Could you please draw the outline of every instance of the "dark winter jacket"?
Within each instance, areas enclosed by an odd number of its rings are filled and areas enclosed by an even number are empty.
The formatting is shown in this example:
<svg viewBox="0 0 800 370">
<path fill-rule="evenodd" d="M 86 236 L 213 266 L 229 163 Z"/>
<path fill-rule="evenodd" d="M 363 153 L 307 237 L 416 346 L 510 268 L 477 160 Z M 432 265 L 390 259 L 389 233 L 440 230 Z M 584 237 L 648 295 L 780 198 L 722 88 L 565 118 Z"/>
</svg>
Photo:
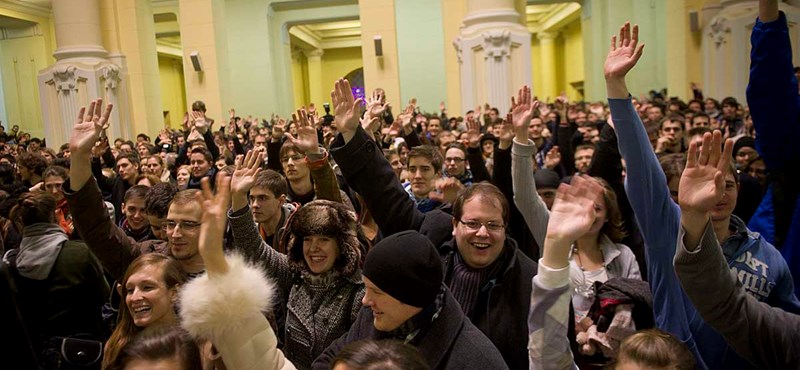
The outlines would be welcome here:
<svg viewBox="0 0 800 370">
<path fill-rule="evenodd" d="M 435 210 L 425 213 L 418 211 L 413 201 L 409 199 L 380 150 L 361 128 L 346 146 L 340 134 L 331 145 L 331 151 L 348 182 L 363 198 L 383 234 L 387 236 L 404 230 L 416 230 L 430 239 L 443 257 L 443 262 L 447 268 L 446 283 L 450 284 L 452 266 L 457 248 L 452 236 L 453 226 L 452 217 L 441 211 Z M 527 345 L 527 327 L 518 324 L 526 322 L 530 301 L 531 281 L 537 270 L 536 263 L 519 251 L 514 240 L 506 237 L 505 248 L 510 250 L 502 255 L 509 256 L 503 263 L 500 274 L 491 278 L 481 291 L 471 319 L 498 348 L 510 368 L 528 368 Z"/>
<path fill-rule="evenodd" d="M 415 346 L 431 368 L 435 370 L 446 369 L 486 369 L 499 370 L 508 368 L 500 354 L 484 334 L 474 326 L 461 310 L 461 308 L 450 292 L 446 290 L 443 306 L 439 315 L 433 322 L 429 330 L 419 339 Z M 380 334 L 373 326 L 374 317 L 371 309 L 364 307 L 360 311 L 356 320 L 348 332 L 329 346 L 316 360 L 313 365 L 314 370 L 326 370 L 330 368 L 330 364 L 335 357 L 347 344 L 364 339 L 378 339 Z"/>
</svg>

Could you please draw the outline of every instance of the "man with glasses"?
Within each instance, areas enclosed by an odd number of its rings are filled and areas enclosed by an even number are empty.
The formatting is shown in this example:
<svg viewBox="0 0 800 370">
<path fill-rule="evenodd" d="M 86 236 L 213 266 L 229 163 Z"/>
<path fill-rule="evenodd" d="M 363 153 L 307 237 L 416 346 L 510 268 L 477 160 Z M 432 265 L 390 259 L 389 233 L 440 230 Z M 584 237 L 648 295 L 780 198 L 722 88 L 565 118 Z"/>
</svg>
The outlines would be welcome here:
<svg viewBox="0 0 800 370">
<path fill-rule="evenodd" d="M 198 250 L 199 228 L 202 215 L 201 208 L 195 197 L 198 190 L 191 189 L 178 192 L 170 201 L 164 229 L 166 240 L 147 240 L 139 242 L 127 236 L 124 231 L 113 223 L 105 207 L 97 182 L 91 173 L 91 150 L 111 112 L 110 104 L 102 113 L 102 100 L 92 102 L 85 116 L 83 108 L 77 123 L 73 128 L 70 142 L 71 158 L 70 177 L 63 185 L 63 190 L 73 217 L 74 225 L 88 246 L 101 262 L 104 268 L 117 280 L 121 278 L 130 263 L 141 254 L 156 252 L 170 255 L 177 260 L 182 270 L 190 276 L 196 276 L 204 271 L 204 265 Z"/>
<path fill-rule="evenodd" d="M 406 230 L 416 230 L 430 239 L 437 248 L 445 267 L 445 283 L 450 289 L 466 315 L 497 347 L 510 369 L 528 368 L 527 347 L 527 326 L 518 324 L 527 319 L 531 281 L 537 270 L 536 264 L 519 250 L 515 241 L 506 234 L 509 210 L 509 205 L 501 191 L 493 185 L 486 183 L 476 183 L 460 193 L 453 204 L 453 218 L 438 209 L 423 213 L 408 196 L 381 151 L 359 125 L 356 105 L 347 80 L 338 80 L 333 95 L 333 106 L 337 106 L 335 119 L 340 133 L 331 145 L 331 151 L 348 183 L 361 195 L 383 234 L 388 236 Z"/>
</svg>

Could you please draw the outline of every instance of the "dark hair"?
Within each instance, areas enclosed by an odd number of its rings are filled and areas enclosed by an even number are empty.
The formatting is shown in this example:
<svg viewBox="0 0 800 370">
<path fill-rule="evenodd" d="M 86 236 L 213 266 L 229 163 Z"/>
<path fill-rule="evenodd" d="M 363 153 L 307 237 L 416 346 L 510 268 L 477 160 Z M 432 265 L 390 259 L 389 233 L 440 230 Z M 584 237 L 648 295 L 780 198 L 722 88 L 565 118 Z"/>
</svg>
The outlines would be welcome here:
<svg viewBox="0 0 800 370">
<path fill-rule="evenodd" d="M 193 370 L 202 368 L 200 349 L 195 339 L 179 326 L 165 326 L 141 332 L 121 350 L 114 364 L 110 364 L 108 370 L 124 370 L 128 364 L 134 360 L 147 360 L 152 361 L 172 359 L 176 359 L 183 370 Z"/>
<path fill-rule="evenodd" d="M 137 135 L 137 139 L 142 138 L 144 141 L 149 142 L 150 142 L 150 137 L 144 133 L 141 133 Z"/>
<path fill-rule="evenodd" d="M 446 152 L 450 149 L 457 149 L 463 152 L 465 156 L 465 160 L 467 156 L 467 150 L 465 146 L 461 143 L 457 141 L 452 143 L 451 143 L 447 146 L 444 154 L 446 155 Z"/>
<path fill-rule="evenodd" d="M 61 166 L 56 165 L 52 165 L 43 170 L 42 177 L 43 181 L 48 177 L 55 176 L 59 177 L 65 180 L 69 178 L 69 173 L 68 169 Z"/>
<path fill-rule="evenodd" d="M 140 198 L 144 199 L 149 190 L 149 187 L 142 185 L 133 185 L 125 192 L 123 201 L 128 202 L 132 198 Z"/>
<path fill-rule="evenodd" d="M 690 370 L 695 369 L 696 361 L 694 357 L 687 347 L 677 338 L 672 334 L 656 329 L 646 329 L 638 332 L 626 338 L 622 343 L 619 350 L 616 363 L 630 362 L 652 368 L 679 370 Z"/>
<path fill-rule="evenodd" d="M 41 176 L 43 172 L 48 166 L 47 162 L 44 157 L 37 153 L 28 153 L 26 152 L 19 155 L 18 160 L 18 165 L 24 167 L 29 170 L 36 175 Z"/>
<path fill-rule="evenodd" d="M 739 104 L 737 100 L 733 97 L 727 97 L 723 99 L 721 103 L 722 106 L 731 106 L 737 108 L 739 107 Z"/>
<path fill-rule="evenodd" d="M 711 133 L 714 131 L 710 128 L 705 126 L 697 126 L 699 127 L 694 127 L 688 131 L 688 137 L 691 138 L 698 135 L 702 136 L 706 133 Z"/>
<path fill-rule="evenodd" d="M 155 186 L 150 187 L 145 196 L 145 213 L 150 216 L 161 218 L 166 217 L 169 207 L 171 201 L 177 192 L 177 188 L 168 182 L 162 182 L 154 185 Z"/>
<path fill-rule="evenodd" d="M 277 159 L 280 163 L 284 162 L 281 160 L 286 156 L 288 151 L 293 151 L 293 152 L 298 154 L 302 153 L 296 146 L 289 141 L 285 141 L 282 145 L 279 152 L 279 158 Z"/>
<path fill-rule="evenodd" d="M 118 162 L 123 159 L 127 159 L 130 163 L 138 168 L 140 165 L 140 158 L 137 152 L 133 151 L 128 153 L 124 152 L 119 153 L 119 154 L 116 159 L 117 163 Z"/>
<path fill-rule="evenodd" d="M 659 158 L 659 162 L 668 182 L 675 177 L 680 177 L 686 165 L 686 155 L 682 153 L 675 153 L 663 156 Z"/>
<path fill-rule="evenodd" d="M 702 112 L 696 112 L 692 118 L 691 123 L 693 124 L 695 119 L 699 117 L 704 117 L 708 119 L 710 122 L 711 118 L 706 113 Z"/>
<path fill-rule="evenodd" d="M 395 340 L 360 340 L 349 344 L 343 348 L 331 363 L 331 370 L 339 364 L 344 364 L 349 368 L 361 370 L 428 370 L 430 367 L 415 347 Z"/>
<path fill-rule="evenodd" d="M 504 223 L 508 224 L 509 212 L 509 204 L 504 194 L 494 185 L 487 182 L 480 182 L 467 187 L 459 193 L 456 199 L 453 203 L 452 208 L 453 216 L 457 219 L 461 219 L 463 212 L 463 207 L 465 203 L 473 198 L 478 197 L 486 198 L 486 200 L 496 202 L 500 206 Z"/>
<path fill-rule="evenodd" d="M 160 178 L 158 176 L 148 173 L 140 173 L 136 178 L 134 182 L 134 184 L 138 184 L 141 180 L 146 179 L 153 185 L 157 184 L 162 182 Z M 145 186 L 148 187 L 149 189 L 149 186 Z"/>
<path fill-rule="evenodd" d="M 202 154 L 207 162 L 213 162 L 214 160 L 212 153 L 206 148 L 204 147 L 198 147 L 191 150 L 191 154 L 194 154 L 198 153 Z"/>
<path fill-rule="evenodd" d="M 271 192 L 274 197 L 279 197 L 282 195 L 288 194 L 288 187 L 285 177 L 276 171 L 268 169 L 259 173 L 256 177 L 254 183 L 254 187 L 265 188 Z"/>
<path fill-rule="evenodd" d="M 713 103 L 715 107 L 715 109 L 719 110 L 721 107 L 719 101 L 713 98 L 707 98 L 706 97 L 705 102 L 709 102 L 709 101 Z"/>
<path fill-rule="evenodd" d="M 683 130 L 685 122 L 685 118 L 681 115 L 673 113 L 672 113 L 663 118 L 659 123 L 659 130 L 663 129 L 664 124 L 667 122 L 676 122 L 680 124 L 681 131 L 682 130 Z"/>
<path fill-rule="evenodd" d="M 192 111 L 197 111 L 206 112 L 206 107 L 204 102 L 199 100 L 194 102 L 193 102 L 191 107 Z"/>
<path fill-rule="evenodd" d="M 28 226 L 38 223 L 52 223 L 55 216 L 56 200 L 50 193 L 40 192 L 29 192 L 22 195 L 10 212 L 10 219 L 15 222 L 20 230 Z"/>
<path fill-rule="evenodd" d="M 422 145 L 411 148 L 407 156 L 407 161 L 406 166 L 410 165 L 411 159 L 417 157 L 421 157 L 426 159 L 430 161 L 436 173 L 441 173 L 442 169 L 443 160 L 441 152 L 436 148 L 432 146 L 428 145 Z"/>
</svg>

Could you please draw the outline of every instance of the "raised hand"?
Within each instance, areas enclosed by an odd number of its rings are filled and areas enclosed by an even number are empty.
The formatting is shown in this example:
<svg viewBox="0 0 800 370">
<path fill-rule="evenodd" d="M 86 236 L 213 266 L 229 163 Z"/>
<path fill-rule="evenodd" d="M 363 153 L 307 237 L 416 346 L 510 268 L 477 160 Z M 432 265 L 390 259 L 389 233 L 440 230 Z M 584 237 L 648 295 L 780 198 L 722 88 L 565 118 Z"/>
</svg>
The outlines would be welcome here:
<svg viewBox="0 0 800 370">
<path fill-rule="evenodd" d="M 521 138 L 527 138 L 527 131 L 535 111 L 540 105 L 538 101 L 532 99 L 530 87 L 526 85 L 519 89 L 517 99 L 511 98 L 511 113 L 513 125 L 516 135 L 522 141 L 528 142 Z"/>
<path fill-rule="evenodd" d="M 278 142 L 283 137 L 286 125 L 286 121 L 279 117 L 273 126 L 271 134 L 271 138 L 272 142 Z"/>
<path fill-rule="evenodd" d="M 299 151 L 305 154 L 316 153 L 320 152 L 316 128 L 309 122 L 307 113 L 305 107 L 297 110 L 296 114 L 292 114 L 293 119 L 296 123 L 297 138 L 290 133 L 285 133 L 285 136 L 289 142 L 296 146 Z"/>
<path fill-rule="evenodd" d="M 256 178 L 261 171 L 262 158 L 263 146 L 255 149 L 248 151 L 246 155 L 237 155 L 234 165 L 235 169 L 232 176 L 230 185 L 231 191 L 234 195 L 243 194 L 246 196 L 250 189 L 254 186 Z"/>
<path fill-rule="evenodd" d="M 87 111 L 86 107 L 80 108 L 76 123 L 73 128 L 69 144 L 72 157 L 77 155 L 84 155 L 88 157 L 91 153 L 93 147 L 101 135 L 102 131 L 108 128 L 108 121 L 114 105 L 110 103 L 102 111 L 103 99 L 92 100 Z"/>
<path fill-rule="evenodd" d="M 612 36 L 611 42 L 611 46 L 604 65 L 604 74 L 607 79 L 623 79 L 626 75 L 636 64 L 642 55 L 644 44 L 638 44 L 638 25 L 634 25 L 632 29 L 630 23 L 626 22 L 620 29 L 618 41 L 617 36 Z"/>
<path fill-rule="evenodd" d="M 355 134 L 359 123 L 359 118 L 358 109 L 359 105 L 363 103 L 363 99 L 354 99 L 349 81 L 345 79 L 339 79 L 335 84 L 334 88 L 331 92 L 331 96 L 334 114 L 334 121 L 338 130 L 343 136 L 345 142 L 349 142 Z"/>
<path fill-rule="evenodd" d="M 371 118 L 379 118 L 390 106 L 390 104 L 385 102 L 384 98 L 380 92 L 373 92 L 372 97 L 368 98 L 366 102 L 367 108 L 367 115 Z"/>
<path fill-rule="evenodd" d="M 226 228 L 227 214 L 231 196 L 230 189 L 230 178 L 221 171 L 216 177 L 216 194 L 212 194 L 208 178 L 202 179 L 202 191 L 195 194 L 196 199 L 202 210 L 202 216 L 199 237 L 198 249 L 205 265 L 206 270 L 209 276 L 226 273 L 229 268 L 224 256 L 223 247 L 223 236 Z"/>
<path fill-rule="evenodd" d="M 435 190 L 428 195 L 430 199 L 444 203 L 453 203 L 456 199 L 460 191 L 464 189 L 464 185 L 457 179 L 453 177 L 446 177 L 435 180 Z"/>
<path fill-rule="evenodd" d="M 512 123 L 513 118 L 511 113 L 509 113 L 506 118 L 503 122 L 500 127 L 498 139 L 499 143 L 498 147 L 502 149 L 506 149 L 510 147 L 515 137 L 518 133 L 515 134 L 514 126 Z M 526 133 L 523 135 L 527 135 L 527 131 Z"/>
<path fill-rule="evenodd" d="M 547 169 L 553 170 L 560 164 L 561 160 L 561 154 L 558 146 L 554 146 L 546 153 L 543 165 Z"/>
<path fill-rule="evenodd" d="M 604 203 L 602 186 L 593 179 L 574 176 L 570 185 L 560 184 L 550 213 L 543 257 L 543 263 L 550 268 L 561 268 L 567 266 L 570 247 L 574 241 L 588 232 L 591 228 L 596 219 L 595 205 Z"/>
<path fill-rule="evenodd" d="M 473 118 L 471 119 L 467 119 L 466 124 L 467 129 L 466 134 L 467 132 L 467 138 L 469 145 L 469 147 L 474 148 L 478 148 L 480 145 L 480 141 L 482 137 L 480 130 L 480 123 Z"/>
<path fill-rule="evenodd" d="M 724 150 L 721 150 L 722 138 L 721 132 L 717 130 L 712 133 L 706 133 L 703 138 L 702 147 L 698 154 L 697 143 L 691 143 L 687 155 L 687 161 L 685 169 L 680 179 L 678 198 L 682 212 L 690 212 L 705 215 L 722 199 L 725 189 L 725 178 L 728 173 L 729 162 L 732 157 L 733 140 L 729 139 L 725 141 Z"/>
<path fill-rule="evenodd" d="M 192 111 L 191 115 L 193 126 L 200 134 L 204 134 L 208 129 L 208 121 L 206 120 L 205 113 L 198 111 Z"/>
<path fill-rule="evenodd" d="M 380 121 L 378 117 L 370 117 L 369 115 L 365 114 L 359 121 L 362 127 L 365 131 L 372 139 L 373 141 L 375 140 L 374 133 L 378 129 L 380 125 Z"/>
</svg>

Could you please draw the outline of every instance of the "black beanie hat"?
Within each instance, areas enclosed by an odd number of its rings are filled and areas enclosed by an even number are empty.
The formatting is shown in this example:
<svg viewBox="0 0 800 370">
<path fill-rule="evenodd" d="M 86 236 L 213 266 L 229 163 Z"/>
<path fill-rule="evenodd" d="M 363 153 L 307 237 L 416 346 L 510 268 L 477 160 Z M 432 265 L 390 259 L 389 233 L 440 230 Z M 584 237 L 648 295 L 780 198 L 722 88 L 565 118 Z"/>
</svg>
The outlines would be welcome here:
<svg viewBox="0 0 800 370">
<path fill-rule="evenodd" d="M 554 171 L 547 169 L 539 169 L 534 173 L 534 177 L 535 183 L 537 189 L 557 189 L 561 182 L 561 177 Z"/>
<path fill-rule="evenodd" d="M 362 273 L 367 278 L 381 290 L 403 303 L 416 307 L 423 308 L 433 303 L 440 290 L 444 278 L 442 264 L 439 254 L 429 239 L 416 231 L 404 231 L 390 236 L 377 243 L 367 254 Z"/>
<path fill-rule="evenodd" d="M 756 148 L 755 145 L 755 139 L 751 137 L 743 136 L 736 140 L 734 144 L 732 154 L 735 159 L 737 153 L 741 148 L 746 147 L 750 147 L 754 149 Z"/>
</svg>

